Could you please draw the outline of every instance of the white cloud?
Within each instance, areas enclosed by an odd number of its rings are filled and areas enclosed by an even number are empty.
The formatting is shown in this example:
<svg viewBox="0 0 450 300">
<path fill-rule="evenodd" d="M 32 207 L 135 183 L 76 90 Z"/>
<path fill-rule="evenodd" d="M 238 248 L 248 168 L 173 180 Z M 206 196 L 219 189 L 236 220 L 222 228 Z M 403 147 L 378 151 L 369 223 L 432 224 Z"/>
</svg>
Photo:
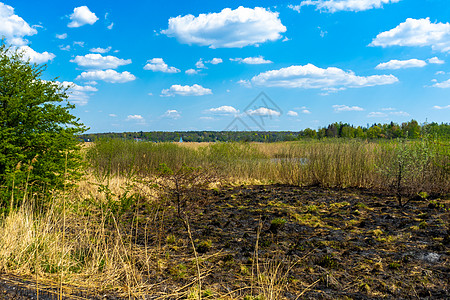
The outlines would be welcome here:
<svg viewBox="0 0 450 300">
<path fill-rule="evenodd" d="M 55 82 L 58 84 L 62 85 L 63 87 L 68 89 L 67 93 L 68 93 L 70 102 L 82 106 L 87 104 L 92 93 L 98 91 L 97 88 L 93 87 L 89 85 L 81 86 L 76 84 L 72 82 L 65 81 L 61 83 L 59 82 Z"/>
<path fill-rule="evenodd" d="M 128 115 L 126 119 L 126 121 L 132 121 L 145 122 L 145 120 L 142 115 Z"/>
<path fill-rule="evenodd" d="M 74 41 L 73 44 L 81 47 L 84 47 L 85 42 L 81 41 Z"/>
<path fill-rule="evenodd" d="M 382 118 L 387 117 L 387 114 L 386 113 L 378 112 L 370 112 L 367 116 L 367 117 L 374 118 Z"/>
<path fill-rule="evenodd" d="M 299 13 L 300 13 L 301 7 L 301 5 L 295 5 L 289 4 L 288 7 L 289 8 Z"/>
<path fill-rule="evenodd" d="M 441 61 L 438 57 L 434 57 L 432 58 L 431 58 L 427 60 L 429 62 L 427 63 L 434 64 L 443 64 L 446 62 L 442 60 Z"/>
<path fill-rule="evenodd" d="M 395 109 L 391 108 L 387 108 L 389 109 L 381 109 L 385 111 L 389 111 L 388 113 L 384 112 L 370 112 L 367 116 L 367 117 L 374 118 L 384 118 L 390 116 L 398 116 L 409 117 L 410 115 L 409 113 L 402 111 L 395 111 Z"/>
<path fill-rule="evenodd" d="M 450 88 L 450 79 L 443 82 L 440 82 L 436 83 L 433 85 L 432 86 L 432 87 L 443 88 Z"/>
<path fill-rule="evenodd" d="M 58 46 L 60 50 L 65 51 L 70 51 L 71 47 L 70 45 L 65 45 L 67 46 L 61 45 Z"/>
<path fill-rule="evenodd" d="M 174 67 L 170 67 L 166 64 L 162 58 L 154 58 L 152 59 L 147 61 L 147 63 L 144 67 L 145 70 L 150 70 L 154 72 L 172 73 L 176 73 L 180 72 L 180 70 Z"/>
<path fill-rule="evenodd" d="M 84 56 L 76 56 L 75 59 L 69 61 L 78 64 L 78 66 L 87 68 L 98 69 L 114 69 L 120 66 L 127 65 L 131 63 L 131 59 L 121 59 L 114 56 L 103 56 L 100 54 L 87 54 Z"/>
<path fill-rule="evenodd" d="M 450 23 L 431 23 L 430 18 L 422 19 L 416 19 L 408 18 L 405 22 L 400 24 L 396 27 L 388 31 L 379 33 L 369 46 L 379 46 L 383 47 L 394 46 L 418 46 L 422 47 L 427 46 L 431 46 L 433 50 L 444 52 L 450 52 Z"/>
<path fill-rule="evenodd" d="M 303 109 L 302 112 L 304 114 L 312 114 L 310 113 L 312 112 L 307 109 Z"/>
<path fill-rule="evenodd" d="M 191 75 L 198 74 L 198 70 L 193 69 L 189 69 L 185 71 L 186 74 Z"/>
<path fill-rule="evenodd" d="M 28 44 L 28 41 L 23 37 L 27 36 L 31 36 L 37 34 L 37 30 L 28 24 L 25 20 L 14 13 L 14 8 L 10 6 L 0 2 L 0 36 L 5 36 L 9 43 L 18 46 L 22 46 Z"/>
<path fill-rule="evenodd" d="M 114 25 L 113 21 L 111 24 L 107 26 L 107 29 L 112 30 L 112 29 Z"/>
<path fill-rule="evenodd" d="M 195 84 L 192 86 L 184 85 L 186 86 L 178 85 L 173 85 L 168 89 L 163 89 L 161 93 L 161 96 L 165 97 L 176 96 L 174 95 L 187 96 L 201 96 L 205 95 L 212 94 L 212 93 L 211 89 L 205 88 L 197 84 Z"/>
<path fill-rule="evenodd" d="M 333 105 L 334 111 L 339 113 L 340 112 L 357 111 L 364 111 L 364 109 L 360 107 L 356 106 L 350 106 L 352 107 L 345 105 Z"/>
<path fill-rule="evenodd" d="M 251 84 L 249 80 L 239 80 L 237 83 L 242 86 L 248 88 L 252 87 L 251 86 Z"/>
<path fill-rule="evenodd" d="M 319 68 L 311 64 L 303 66 L 293 66 L 276 70 L 268 71 L 255 76 L 251 80 L 252 84 L 259 86 L 293 88 L 316 89 L 321 89 L 330 92 L 334 92 L 348 88 L 356 88 L 372 86 L 392 84 L 399 81 L 394 75 L 386 75 L 358 76 L 351 71 L 345 71 L 335 67 L 330 67 L 326 69 Z"/>
<path fill-rule="evenodd" d="M 394 111 L 397 109 L 390 107 L 386 107 L 388 108 L 381 108 L 382 111 Z"/>
<path fill-rule="evenodd" d="M 206 68 L 204 64 L 203 59 L 199 59 L 199 61 L 197 61 L 195 65 L 197 69 L 202 69 Z"/>
<path fill-rule="evenodd" d="M 443 71 L 438 71 L 434 74 L 437 75 L 444 75 L 447 74 Z"/>
<path fill-rule="evenodd" d="M 288 111 L 287 115 L 290 116 L 294 117 L 298 116 L 298 113 L 294 111 Z"/>
<path fill-rule="evenodd" d="M 426 61 L 415 59 L 410 59 L 408 60 L 391 60 L 388 62 L 384 63 L 380 63 L 380 64 L 376 66 L 376 69 L 380 69 L 381 70 L 386 69 L 390 69 L 392 70 L 410 68 L 419 67 L 423 67 L 427 65 Z"/>
<path fill-rule="evenodd" d="M 281 114 L 280 112 L 264 107 L 260 107 L 260 108 L 253 110 L 249 110 L 246 112 L 248 115 L 265 116 L 280 116 Z"/>
<path fill-rule="evenodd" d="M 257 45 L 269 41 L 274 41 L 283 37 L 280 35 L 286 31 L 286 27 L 281 23 L 278 13 L 269 11 L 264 8 L 258 7 L 253 9 L 240 6 L 240 7 L 234 10 L 227 8 L 223 9 L 220 13 L 215 13 L 201 14 L 197 17 L 192 15 L 180 16 L 169 19 L 169 24 L 168 29 L 160 32 L 170 37 L 176 37 L 179 42 L 185 44 L 193 44 L 215 48 L 241 48 L 250 45 Z"/>
<path fill-rule="evenodd" d="M 396 3 L 401 0 L 305 0 L 307 1 L 302 1 L 300 5 L 292 6 L 288 7 L 299 12 L 301 7 L 307 5 L 315 5 L 317 10 L 324 11 L 332 13 L 339 11 L 351 11 L 355 12 L 367 10 L 377 8 L 382 8 L 383 4 Z"/>
<path fill-rule="evenodd" d="M 91 12 L 87 6 L 82 6 L 74 8 L 74 12 L 70 15 L 70 18 L 71 22 L 67 25 L 69 28 L 73 28 L 80 27 L 87 24 L 92 25 L 98 20 L 98 18 L 95 14 L 95 13 Z"/>
<path fill-rule="evenodd" d="M 97 47 L 99 48 L 92 48 L 88 51 L 92 52 L 99 53 L 103 54 L 108 52 L 113 48 L 110 46 L 106 48 Z"/>
<path fill-rule="evenodd" d="M 117 115 L 115 114 L 110 114 L 107 116 L 112 117 L 117 117 Z"/>
<path fill-rule="evenodd" d="M 406 112 L 402 111 L 393 111 L 395 112 L 390 112 L 389 115 L 399 116 L 403 116 L 407 117 L 411 115 L 410 114 Z"/>
<path fill-rule="evenodd" d="M 239 112 L 238 110 L 231 106 L 220 106 L 222 107 L 208 109 L 206 112 L 212 113 L 223 114 L 238 114 Z"/>
<path fill-rule="evenodd" d="M 174 119 L 179 119 L 181 117 L 181 113 L 176 110 L 168 110 L 161 116 L 164 117 Z"/>
<path fill-rule="evenodd" d="M 232 61 L 236 61 L 240 63 L 249 64 L 268 64 L 273 63 L 273 62 L 269 60 L 265 60 L 262 56 L 257 56 L 259 57 L 248 57 L 243 59 L 241 58 L 229 59 Z"/>
<path fill-rule="evenodd" d="M 68 35 L 66 34 L 68 33 L 64 33 L 62 34 L 58 34 L 54 35 L 57 37 L 55 38 L 62 39 L 66 39 Z"/>
<path fill-rule="evenodd" d="M 433 106 L 433 109 L 442 110 L 446 109 L 450 109 L 450 105 L 446 105 L 448 106 Z"/>
<path fill-rule="evenodd" d="M 46 63 L 49 61 L 53 60 L 56 56 L 52 53 L 50 53 L 46 51 L 42 53 L 37 52 L 28 46 L 22 46 L 18 48 L 18 51 L 23 53 L 23 57 L 28 60 L 29 58 L 30 62 L 39 64 Z"/>
<path fill-rule="evenodd" d="M 210 61 L 207 62 L 213 64 L 214 64 L 214 65 L 222 63 L 224 61 L 220 58 L 214 58 Z"/>
<path fill-rule="evenodd" d="M 134 75 L 127 71 L 120 73 L 114 70 L 110 69 L 106 70 L 99 70 L 93 71 L 83 72 L 75 79 L 80 80 L 100 80 L 111 83 L 123 83 L 135 80 L 136 78 Z"/>
</svg>

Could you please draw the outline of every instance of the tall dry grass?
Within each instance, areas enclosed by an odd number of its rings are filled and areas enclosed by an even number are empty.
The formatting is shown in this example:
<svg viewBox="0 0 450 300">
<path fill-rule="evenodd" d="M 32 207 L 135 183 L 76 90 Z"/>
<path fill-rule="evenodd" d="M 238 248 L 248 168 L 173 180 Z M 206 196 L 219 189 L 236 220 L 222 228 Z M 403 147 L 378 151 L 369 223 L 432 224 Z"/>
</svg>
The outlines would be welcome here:
<svg viewBox="0 0 450 300">
<path fill-rule="evenodd" d="M 410 195 L 424 191 L 428 193 L 448 193 L 450 189 L 448 166 L 450 157 L 448 143 L 420 141 L 415 143 L 350 141 L 334 140 L 266 144 L 222 143 L 189 146 L 176 144 L 136 143 L 116 140 L 100 142 L 86 149 L 87 174 L 77 187 L 54 195 L 44 210 L 37 210 L 31 193 L 22 205 L 0 219 L 0 271 L 29 276 L 37 281 L 52 281 L 100 291 L 115 291 L 126 297 L 138 297 L 153 290 L 157 290 L 163 283 L 158 283 L 155 276 L 170 262 L 168 246 L 165 242 L 168 237 L 166 219 L 172 204 L 161 198 L 159 189 L 154 185 L 158 167 L 163 163 L 174 170 L 184 164 L 191 167 L 201 167 L 204 172 L 213 172 L 226 182 L 255 182 L 303 185 L 317 184 L 332 187 L 390 188 L 398 178 L 398 165 L 403 163 L 402 188 L 410 190 Z M 266 261 L 255 277 L 255 285 L 269 298 L 275 299 L 286 281 L 282 272 L 290 265 L 277 261 Z M 176 297 L 185 295 L 200 282 L 208 270 L 199 263 L 192 275 L 198 277 L 190 287 L 176 292 Z M 193 246 L 186 241 L 179 246 L 188 251 Z M 184 258 L 192 264 L 193 258 Z M 200 256 L 195 262 L 203 261 Z"/>
</svg>

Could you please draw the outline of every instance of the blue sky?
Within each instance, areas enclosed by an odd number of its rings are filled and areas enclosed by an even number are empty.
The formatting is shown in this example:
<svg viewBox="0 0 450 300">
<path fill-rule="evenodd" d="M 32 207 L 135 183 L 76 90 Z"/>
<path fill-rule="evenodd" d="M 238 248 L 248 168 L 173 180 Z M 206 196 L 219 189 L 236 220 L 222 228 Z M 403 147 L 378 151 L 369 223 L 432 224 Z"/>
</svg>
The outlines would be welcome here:
<svg viewBox="0 0 450 300">
<path fill-rule="evenodd" d="M 361 125 L 412 120 L 450 122 L 450 4 L 448 0 L 323 0 L 267 1 L 52 1 L 0 1 L 0 34 L 6 38 L 6 43 L 22 50 L 31 61 L 49 65 L 44 79 L 57 79 L 59 83 L 71 87 L 70 102 L 76 104 L 75 114 L 94 132 L 250 129 L 255 130 L 301 130 L 309 127 L 314 129 L 338 121 Z M 237 119 L 240 126 L 229 128 L 230 123 Z"/>
</svg>

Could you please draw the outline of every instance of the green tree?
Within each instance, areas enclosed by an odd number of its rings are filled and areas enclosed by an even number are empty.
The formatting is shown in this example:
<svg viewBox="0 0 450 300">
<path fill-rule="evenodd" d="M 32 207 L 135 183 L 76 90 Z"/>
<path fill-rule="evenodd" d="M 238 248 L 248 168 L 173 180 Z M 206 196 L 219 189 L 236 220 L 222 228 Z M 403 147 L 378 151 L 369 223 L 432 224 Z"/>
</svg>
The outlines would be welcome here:
<svg viewBox="0 0 450 300">
<path fill-rule="evenodd" d="M 64 184 L 65 180 L 76 174 L 76 169 L 80 164 L 80 158 L 78 150 L 79 144 L 76 136 L 87 129 L 69 112 L 75 106 L 67 102 L 69 89 L 56 81 L 46 81 L 41 78 L 47 66 L 40 66 L 25 60 L 22 53 L 8 47 L 2 42 L 0 46 L 0 182 L 3 195 L 0 201 L 0 206 L 7 207 L 13 197 L 6 197 L 5 193 L 10 194 L 18 193 L 18 190 L 32 192 L 61 188 Z"/>
</svg>

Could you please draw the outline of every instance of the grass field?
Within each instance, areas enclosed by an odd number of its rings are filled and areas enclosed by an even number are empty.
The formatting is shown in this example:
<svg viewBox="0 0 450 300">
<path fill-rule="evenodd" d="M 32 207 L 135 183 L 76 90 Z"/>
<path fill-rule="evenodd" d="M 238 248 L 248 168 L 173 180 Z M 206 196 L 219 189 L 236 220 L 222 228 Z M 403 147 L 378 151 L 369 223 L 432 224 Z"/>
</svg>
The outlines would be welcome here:
<svg viewBox="0 0 450 300">
<path fill-rule="evenodd" d="M 86 163 L 84 178 L 75 186 L 54 194 L 45 209 L 36 205 L 31 194 L 23 198 L 23 203 L 2 219 L 0 230 L 0 268 L 3 273 L 17 275 L 59 295 L 80 295 L 81 291 L 89 298 L 105 294 L 121 298 L 170 299 L 293 299 L 430 298 L 444 297 L 448 293 L 450 248 L 449 243 L 450 146 L 448 142 L 427 140 L 374 142 L 330 139 L 322 140 L 265 144 L 249 143 L 211 143 L 205 144 L 141 143 L 119 140 L 100 141 L 83 149 Z"/>
</svg>

